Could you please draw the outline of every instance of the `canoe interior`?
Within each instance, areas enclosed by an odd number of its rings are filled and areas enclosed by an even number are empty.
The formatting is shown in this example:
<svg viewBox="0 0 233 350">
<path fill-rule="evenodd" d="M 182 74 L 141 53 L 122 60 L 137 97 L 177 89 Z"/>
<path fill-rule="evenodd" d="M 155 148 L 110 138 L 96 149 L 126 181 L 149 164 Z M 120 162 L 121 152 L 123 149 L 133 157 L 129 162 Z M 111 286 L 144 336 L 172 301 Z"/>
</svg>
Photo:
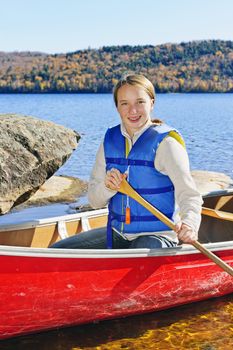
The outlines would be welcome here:
<svg viewBox="0 0 233 350">
<path fill-rule="evenodd" d="M 51 223 L 46 224 L 30 225 L 34 227 L 28 227 L 24 228 L 21 224 L 18 228 L 15 226 L 11 229 L 4 230 L 0 232 L 0 245 L 31 247 L 46 248 L 57 241 L 63 238 L 59 232 L 59 226 L 61 222 L 65 225 L 66 236 L 68 237 L 90 229 L 106 226 L 107 222 L 107 212 L 105 209 L 105 213 L 97 213 L 94 215 L 92 215 L 92 211 L 88 212 L 88 215 L 80 217 L 77 214 L 77 218 L 68 220 L 62 221 L 62 217 L 55 221 L 51 221 Z"/>
<path fill-rule="evenodd" d="M 202 243 L 216 242 L 229 241 L 233 241 L 233 221 L 223 220 L 216 218 L 204 215 L 202 215 L 202 220 L 201 225 L 199 231 L 199 236 L 198 240 Z M 203 198 L 204 202 L 203 206 L 208 207 L 206 208 L 211 208 L 225 212 L 233 213 L 233 189 L 224 195 L 210 195 Z"/>
<path fill-rule="evenodd" d="M 98 211 L 92 211 L 84 213 L 75 215 L 74 219 L 74 215 L 66 216 L 64 220 L 63 217 L 57 218 L 59 220 L 51 221 L 48 223 L 42 223 L 31 225 L 12 225 L 6 229 L 0 228 L 0 245 L 31 247 L 46 248 L 55 242 L 65 237 L 64 236 L 64 230 L 66 236 L 71 236 L 89 229 L 106 226 L 107 222 L 107 210 L 102 210 Z M 233 221 L 221 220 L 210 216 L 202 215 L 202 222 L 200 227 L 198 240 L 202 243 L 216 242 L 229 241 L 233 241 Z M 222 193 L 211 194 L 211 193 L 203 198 L 204 202 L 203 206 L 210 208 L 233 213 L 233 190 L 231 191 L 222 191 Z"/>
</svg>

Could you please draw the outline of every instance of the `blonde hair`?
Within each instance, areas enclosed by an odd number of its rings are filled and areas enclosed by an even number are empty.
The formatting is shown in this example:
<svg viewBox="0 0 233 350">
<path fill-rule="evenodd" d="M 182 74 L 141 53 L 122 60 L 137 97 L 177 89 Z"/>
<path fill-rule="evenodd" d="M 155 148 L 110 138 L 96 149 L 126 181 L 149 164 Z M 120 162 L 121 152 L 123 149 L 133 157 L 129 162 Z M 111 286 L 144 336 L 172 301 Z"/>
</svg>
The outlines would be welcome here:
<svg viewBox="0 0 233 350">
<path fill-rule="evenodd" d="M 154 87 L 150 80 L 145 77 L 145 76 L 137 74 L 130 74 L 122 77 L 117 83 L 114 88 L 113 93 L 114 101 L 117 108 L 118 101 L 117 97 L 118 91 L 121 87 L 127 84 L 132 86 L 136 86 L 142 88 L 148 95 L 151 99 L 155 101 L 155 92 Z"/>
</svg>

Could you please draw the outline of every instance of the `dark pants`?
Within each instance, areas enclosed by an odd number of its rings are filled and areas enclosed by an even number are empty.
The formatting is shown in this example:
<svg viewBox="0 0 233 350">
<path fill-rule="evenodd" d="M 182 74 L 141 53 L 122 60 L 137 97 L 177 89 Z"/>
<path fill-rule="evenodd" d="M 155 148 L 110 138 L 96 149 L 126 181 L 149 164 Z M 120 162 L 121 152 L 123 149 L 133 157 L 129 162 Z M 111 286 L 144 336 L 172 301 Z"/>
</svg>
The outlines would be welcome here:
<svg viewBox="0 0 233 350">
<path fill-rule="evenodd" d="M 57 242 L 49 248 L 56 248 L 79 249 L 107 249 L 107 231 L 106 227 L 102 227 L 97 229 L 89 230 Z M 161 248 L 164 246 L 170 247 L 175 246 L 177 244 L 166 239 L 167 243 L 165 244 L 162 243 L 161 239 L 153 235 L 141 236 L 131 241 L 126 240 L 120 235 L 113 231 L 113 249 L 141 248 Z"/>
</svg>

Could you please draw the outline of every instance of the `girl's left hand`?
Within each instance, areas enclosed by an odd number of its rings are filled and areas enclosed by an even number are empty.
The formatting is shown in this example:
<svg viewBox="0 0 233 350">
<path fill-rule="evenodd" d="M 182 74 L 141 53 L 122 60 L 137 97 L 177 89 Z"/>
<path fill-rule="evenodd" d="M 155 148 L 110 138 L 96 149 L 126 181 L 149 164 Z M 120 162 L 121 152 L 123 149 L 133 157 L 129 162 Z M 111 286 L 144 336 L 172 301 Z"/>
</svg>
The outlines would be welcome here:
<svg viewBox="0 0 233 350">
<path fill-rule="evenodd" d="M 180 241 L 181 239 L 184 243 L 188 243 L 191 244 L 198 239 L 198 234 L 188 225 L 184 223 L 181 222 L 176 225 L 175 233 L 176 232 L 177 234 Z"/>
</svg>

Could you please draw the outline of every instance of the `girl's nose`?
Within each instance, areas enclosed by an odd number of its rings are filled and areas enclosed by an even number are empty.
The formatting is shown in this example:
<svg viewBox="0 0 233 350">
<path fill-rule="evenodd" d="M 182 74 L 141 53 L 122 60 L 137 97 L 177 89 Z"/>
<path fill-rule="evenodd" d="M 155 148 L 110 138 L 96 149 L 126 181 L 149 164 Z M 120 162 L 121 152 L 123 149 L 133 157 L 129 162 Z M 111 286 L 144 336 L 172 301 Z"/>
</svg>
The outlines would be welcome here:
<svg viewBox="0 0 233 350">
<path fill-rule="evenodd" d="M 135 105 L 131 105 L 129 108 L 129 112 L 132 114 L 137 113 L 137 109 Z"/>
</svg>

